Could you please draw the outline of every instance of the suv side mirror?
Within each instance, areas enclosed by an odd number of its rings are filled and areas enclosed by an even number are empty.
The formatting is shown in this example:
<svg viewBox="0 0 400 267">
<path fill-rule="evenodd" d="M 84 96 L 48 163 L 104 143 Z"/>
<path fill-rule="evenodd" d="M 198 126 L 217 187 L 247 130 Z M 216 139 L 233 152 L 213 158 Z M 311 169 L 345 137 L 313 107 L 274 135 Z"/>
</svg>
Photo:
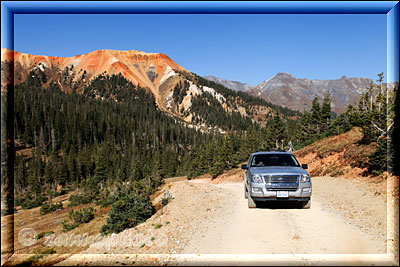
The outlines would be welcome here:
<svg viewBox="0 0 400 267">
<path fill-rule="evenodd" d="M 241 164 L 241 169 L 245 170 L 249 169 L 248 168 L 247 164 L 243 164 L 242 166 Z"/>
<path fill-rule="evenodd" d="M 302 164 L 302 168 L 304 169 L 308 169 L 308 165 L 306 164 Z"/>
</svg>

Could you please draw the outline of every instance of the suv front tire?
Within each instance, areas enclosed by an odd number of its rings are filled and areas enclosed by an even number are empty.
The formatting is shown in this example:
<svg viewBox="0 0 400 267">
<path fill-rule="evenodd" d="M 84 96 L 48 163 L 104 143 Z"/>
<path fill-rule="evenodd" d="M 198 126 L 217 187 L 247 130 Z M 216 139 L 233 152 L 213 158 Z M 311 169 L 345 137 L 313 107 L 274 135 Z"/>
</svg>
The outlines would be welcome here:
<svg viewBox="0 0 400 267">
<path fill-rule="evenodd" d="M 248 195 L 248 208 L 255 208 L 257 207 L 256 203 L 251 196 Z"/>
<path fill-rule="evenodd" d="M 311 200 L 307 200 L 309 201 L 305 201 L 301 203 L 303 209 L 310 209 L 311 205 Z"/>
</svg>

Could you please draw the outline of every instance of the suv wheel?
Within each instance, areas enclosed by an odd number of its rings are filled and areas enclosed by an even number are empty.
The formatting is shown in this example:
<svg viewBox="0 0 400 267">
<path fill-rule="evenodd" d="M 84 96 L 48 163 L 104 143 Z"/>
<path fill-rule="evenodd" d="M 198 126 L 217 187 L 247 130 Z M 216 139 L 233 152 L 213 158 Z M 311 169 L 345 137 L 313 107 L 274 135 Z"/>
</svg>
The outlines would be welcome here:
<svg viewBox="0 0 400 267">
<path fill-rule="evenodd" d="M 245 184 L 244 187 L 244 196 L 246 200 L 248 197 L 248 192 Z"/>
<path fill-rule="evenodd" d="M 256 203 L 252 198 L 252 197 L 248 195 L 248 208 L 256 208 Z"/>
</svg>

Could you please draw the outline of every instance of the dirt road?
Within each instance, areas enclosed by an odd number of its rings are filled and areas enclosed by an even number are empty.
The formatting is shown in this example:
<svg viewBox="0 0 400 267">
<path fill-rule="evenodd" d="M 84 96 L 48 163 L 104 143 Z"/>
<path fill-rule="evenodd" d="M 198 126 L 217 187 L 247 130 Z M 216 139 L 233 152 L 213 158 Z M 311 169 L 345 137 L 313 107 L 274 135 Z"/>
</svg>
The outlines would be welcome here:
<svg viewBox="0 0 400 267">
<path fill-rule="evenodd" d="M 243 186 L 240 172 L 235 172 L 221 183 L 207 179 L 172 182 L 166 185 L 173 197 L 169 204 L 143 224 L 113 236 L 114 241 L 108 239 L 95 243 L 79 255 L 74 255 L 58 265 L 104 264 L 108 265 L 135 264 L 144 264 L 141 260 L 145 261 L 144 254 L 152 254 L 151 261 L 168 264 L 179 258 L 177 254 L 190 254 L 198 256 L 206 254 L 353 254 L 385 254 L 387 250 L 386 182 L 378 184 L 369 184 L 356 179 L 347 179 L 328 177 L 313 177 L 313 192 L 311 209 L 302 210 L 288 203 L 264 205 L 256 209 L 248 209 L 246 200 L 243 195 Z M 168 255 L 167 259 L 155 254 Z"/>
<path fill-rule="evenodd" d="M 324 195 L 316 193 L 312 200 L 312 208 L 308 210 L 297 209 L 295 205 L 289 203 L 277 204 L 264 204 L 258 209 L 249 209 L 244 198 L 232 197 L 223 216 L 214 222 L 215 227 L 209 227 L 207 232 L 197 232 L 183 252 L 188 254 L 199 253 L 210 253 L 223 254 L 227 253 L 238 254 L 253 254 L 257 253 L 268 254 L 315 254 L 319 253 L 328 254 L 360 254 L 364 253 L 373 254 L 386 252 L 385 235 L 383 230 L 380 237 L 370 232 L 366 233 L 342 217 L 330 211 L 321 199 Z M 235 196 L 242 196 L 244 186 L 240 183 L 218 184 L 228 194 Z M 378 224 L 386 231 L 386 212 L 381 212 Z M 314 181 L 314 192 L 324 185 L 322 179 Z"/>
</svg>

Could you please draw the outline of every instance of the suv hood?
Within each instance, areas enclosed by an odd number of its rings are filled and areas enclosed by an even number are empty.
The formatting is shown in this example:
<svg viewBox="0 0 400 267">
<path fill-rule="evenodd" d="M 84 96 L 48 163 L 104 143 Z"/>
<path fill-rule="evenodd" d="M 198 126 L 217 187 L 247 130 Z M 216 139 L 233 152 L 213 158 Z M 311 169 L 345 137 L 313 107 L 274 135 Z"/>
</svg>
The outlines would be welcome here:
<svg viewBox="0 0 400 267">
<path fill-rule="evenodd" d="M 250 171 L 253 175 L 258 174 L 296 174 L 296 175 L 300 174 L 304 174 L 308 175 L 308 172 L 302 168 L 300 167 L 286 167 L 276 166 L 273 166 L 269 167 L 252 167 L 251 166 Z"/>
</svg>

